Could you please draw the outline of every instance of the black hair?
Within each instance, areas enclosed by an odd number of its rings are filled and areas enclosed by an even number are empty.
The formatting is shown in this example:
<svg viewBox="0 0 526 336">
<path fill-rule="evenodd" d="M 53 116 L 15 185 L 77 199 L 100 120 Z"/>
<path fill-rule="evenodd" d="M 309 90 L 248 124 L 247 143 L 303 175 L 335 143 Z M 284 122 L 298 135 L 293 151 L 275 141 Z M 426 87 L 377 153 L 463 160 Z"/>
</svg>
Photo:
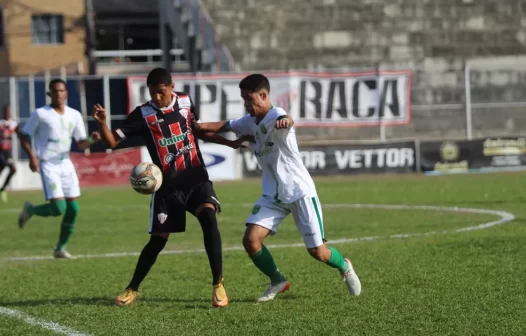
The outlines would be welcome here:
<svg viewBox="0 0 526 336">
<path fill-rule="evenodd" d="M 248 91 L 254 92 L 258 91 L 262 89 L 266 89 L 269 93 L 270 91 L 270 84 L 268 78 L 261 74 L 251 74 L 240 81 L 239 86 L 240 89 L 250 90 Z"/>
<path fill-rule="evenodd" d="M 64 80 L 60 79 L 54 79 L 52 80 L 51 80 L 48 86 L 49 91 L 50 90 L 57 84 L 63 84 L 67 91 L 67 84 Z"/>
<path fill-rule="evenodd" d="M 153 85 L 168 85 L 172 84 L 172 77 L 170 73 L 167 69 L 163 68 L 156 68 L 152 70 L 151 70 L 147 77 L 147 84 L 148 86 Z"/>
</svg>

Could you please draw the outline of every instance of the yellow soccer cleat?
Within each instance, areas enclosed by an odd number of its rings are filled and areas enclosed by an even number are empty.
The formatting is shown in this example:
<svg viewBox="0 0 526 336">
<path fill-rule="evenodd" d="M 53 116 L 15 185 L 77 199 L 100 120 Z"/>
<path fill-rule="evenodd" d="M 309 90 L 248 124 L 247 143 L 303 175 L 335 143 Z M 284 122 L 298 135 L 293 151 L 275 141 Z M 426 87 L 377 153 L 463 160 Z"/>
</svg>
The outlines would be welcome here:
<svg viewBox="0 0 526 336">
<path fill-rule="evenodd" d="M 128 288 L 121 294 L 115 298 L 115 304 L 119 306 L 123 306 L 132 304 L 136 299 L 136 297 L 140 295 L 139 292 L 136 291 L 130 288 Z"/>
<path fill-rule="evenodd" d="M 212 305 L 215 307 L 224 307 L 228 305 L 228 298 L 223 284 L 223 280 L 222 278 L 218 285 L 214 285 L 213 290 Z"/>
</svg>

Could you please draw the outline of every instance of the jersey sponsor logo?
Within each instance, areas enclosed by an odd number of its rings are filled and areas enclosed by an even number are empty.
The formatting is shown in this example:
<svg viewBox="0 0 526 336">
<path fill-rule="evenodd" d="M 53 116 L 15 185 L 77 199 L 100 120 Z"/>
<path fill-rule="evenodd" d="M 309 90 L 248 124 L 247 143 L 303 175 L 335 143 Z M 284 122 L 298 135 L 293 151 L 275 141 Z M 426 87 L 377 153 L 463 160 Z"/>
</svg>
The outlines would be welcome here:
<svg viewBox="0 0 526 336">
<path fill-rule="evenodd" d="M 165 157 L 164 159 L 165 163 L 169 165 L 170 164 L 178 157 L 183 154 L 190 152 L 194 149 L 194 147 L 193 143 L 189 143 L 189 144 L 178 149 L 176 153 L 168 153 Z"/>
<path fill-rule="evenodd" d="M 159 140 L 158 141 L 159 145 L 163 147 L 167 147 L 168 146 L 177 144 L 179 142 L 183 141 L 188 137 L 189 131 L 186 131 L 186 132 L 180 135 L 175 135 L 169 138 L 163 138 Z"/>
</svg>

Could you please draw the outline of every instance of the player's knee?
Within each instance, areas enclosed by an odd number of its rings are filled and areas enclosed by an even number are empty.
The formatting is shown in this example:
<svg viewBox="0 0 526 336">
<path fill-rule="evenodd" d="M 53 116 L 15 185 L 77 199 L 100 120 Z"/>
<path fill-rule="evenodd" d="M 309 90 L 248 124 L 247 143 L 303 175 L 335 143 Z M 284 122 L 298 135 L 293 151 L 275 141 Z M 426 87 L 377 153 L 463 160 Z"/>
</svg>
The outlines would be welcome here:
<svg viewBox="0 0 526 336">
<path fill-rule="evenodd" d="M 322 262 L 326 262 L 330 259 L 331 255 L 330 250 L 329 250 L 323 245 L 321 246 L 307 249 L 309 254 L 315 259 Z"/>
<path fill-rule="evenodd" d="M 59 200 L 55 200 L 51 202 L 51 208 L 50 206 L 52 216 L 59 216 L 63 215 L 66 211 L 67 207 L 67 204 L 65 200 L 63 199 Z"/>
<path fill-rule="evenodd" d="M 200 224 L 203 229 L 208 229 L 212 228 L 217 227 L 217 225 L 216 212 L 214 208 L 209 207 L 205 207 L 200 210 L 200 211 L 197 216 L 198 219 Z"/>
<path fill-rule="evenodd" d="M 161 252 L 164 248 L 167 242 L 167 235 L 166 237 L 162 235 L 156 235 L 152 234 L 150 238 L 150 241 L 146 244 L 149 248 L 157 253 Z"/>
<path fill-rule="evenodd" d="M 67 201 L 66 214 L 75 217 L 78 215 L 79 211 L 79 206 L 78 201 Z"/>
<path fill-rule="evenodd" d="M 262 244 L 261 240 L 256 237 L 256 236 L 252 235 L 248 232 L 246 232 L 243 238 L 242 242 L 244 247 L 246 251 L 249 255 L 254 255 L 261 250 Z"/>
<path fill-rule="evenodd" d="M 15 174 L 17 171 L 16 167 L 14 165 L 10 165 L 9 167 L 10 171 L 10 174 Z"/>
</svg>

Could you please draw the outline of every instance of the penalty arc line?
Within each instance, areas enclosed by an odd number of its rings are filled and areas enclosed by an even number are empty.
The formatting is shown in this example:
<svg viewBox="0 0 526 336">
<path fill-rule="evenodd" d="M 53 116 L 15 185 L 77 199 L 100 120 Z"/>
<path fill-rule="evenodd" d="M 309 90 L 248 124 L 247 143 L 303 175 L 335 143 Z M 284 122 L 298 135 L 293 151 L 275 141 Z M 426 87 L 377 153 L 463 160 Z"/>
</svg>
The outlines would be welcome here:
<svg viewBox="0 0 526 336">
<path fill-rule="evenodd" d="M 323 208 L 385 209 L 400 210 L 425 210 L 443 212 L 472 213 L 493 215 L 501 218 L 499 219 L 485 223 L 453 230 L 435 231 L 420 233 L 411 233 L 390 235 L 350 238 L 345 238 L 328 241 L 327 244 L 345 244 L 355 242 L 405 238 L 429 236 L 433 235 L 465 232 L 486 229 L 495 226 L 507 223 L 515 219 L 515 216 L 509 212 L 485 209 L 435 206 L 419 205 L 399 205 L 377 204 L 325 204 Z M 141 252 L 124 252 L 120 253 L 88 254 L 74 256 L 73 259 L 110 258 L 133 256 L 139 256 Z M 12 257 L 0 258 L 0 262 L 28 261 L 45 260 L 53 260 L 54 256 L 29 256 L 25 257 Z M 194 253 L 205 252 L 205 249 L 191 249 L 187 250 L 176 250 L 162 251 L 161 254 L 168 255 Z M 304 242 L 299 243 L 293 243 L 266 245 L 270 248 L 285 248 L 304 247 Z M 241 246 L 224 247 L 222 251 L 242 251 L 245 249 Z M 236 206 L 253 206 L 253 204 L 245 203 L 240 204 L 236 204 Z"/>
<path fill-rule="evenodd" d="M 67 327 L 61 325 L 55 322 L 49 321 L 44 320 L 33 317 L 18 310 L 12 309 L 7 308 L 0 306 L 0 315 L 2 315 L 21 320 L 28 324 L 33 326 L 38 327 L 49 330 L 58 334 L 61 334 L 69 336 L 91 336 L 88 334 L 76 331 Z"/>
</svg>

